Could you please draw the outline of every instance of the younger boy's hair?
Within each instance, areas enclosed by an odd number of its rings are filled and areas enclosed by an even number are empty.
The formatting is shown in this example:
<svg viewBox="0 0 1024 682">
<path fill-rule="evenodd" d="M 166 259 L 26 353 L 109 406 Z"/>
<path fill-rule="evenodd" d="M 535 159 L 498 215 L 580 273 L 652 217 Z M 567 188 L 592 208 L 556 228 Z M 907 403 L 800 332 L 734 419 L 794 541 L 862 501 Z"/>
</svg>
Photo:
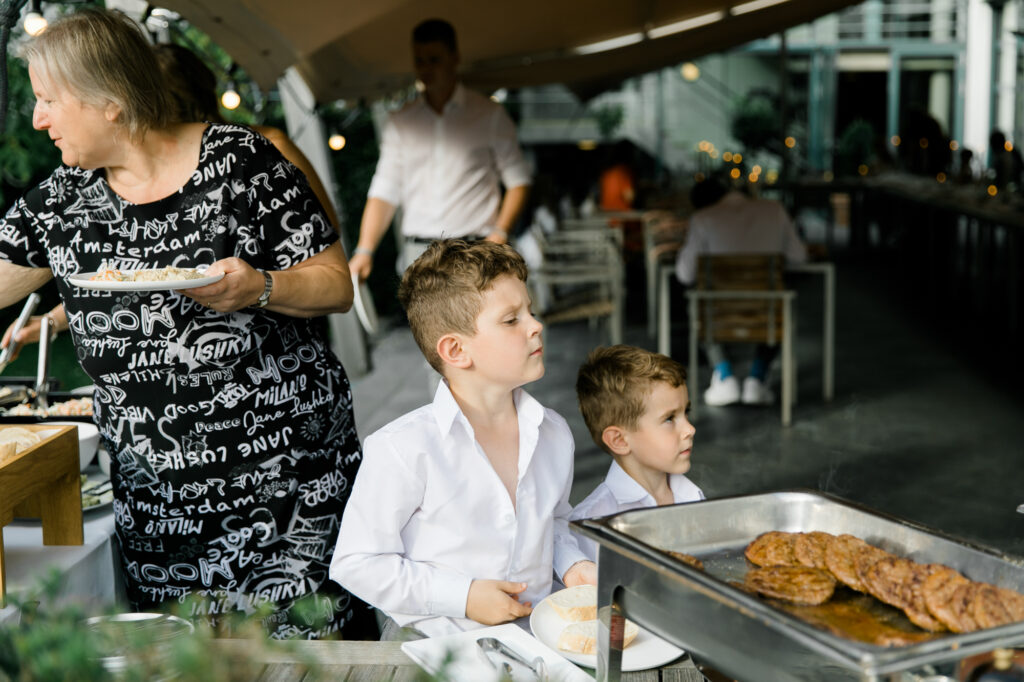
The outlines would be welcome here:
<svg viewBox="0 0 1024 682">
<path fill-rule="evenodd" d="M 611 455 L 601 435 L 608 426 L 615 426 L 635 431 L 646 408 L 647 399 L 655 382 L 665 382 L 676 388 L 686 384 L 686 370 L 681 364 L 667 356 L 636 347 L 625 345 L 594 348 L 580 368 L 577 377 L 576 390 L 581 413 L 595 443 Z"/>
<path fill-rule="evenodd" d="M 506 275 L 515 277 L 525 283 L 527 279 L 527 268 L 523 259 L 511 246 L 485 241 L 468 242 L 460 239 L 436 240 L 405 272 L 398 291 L 398 298 L 406 312 L 410 327 L 418 346 L 430 365 L 443 375 L 443 363 L 436 349 L 438 340 L 447 333 L 458 333 L 470 336 L 476 334 L 476 319 L 483 307 L 483 293 L 491 287 L 498 278 Z"/>
</svg>

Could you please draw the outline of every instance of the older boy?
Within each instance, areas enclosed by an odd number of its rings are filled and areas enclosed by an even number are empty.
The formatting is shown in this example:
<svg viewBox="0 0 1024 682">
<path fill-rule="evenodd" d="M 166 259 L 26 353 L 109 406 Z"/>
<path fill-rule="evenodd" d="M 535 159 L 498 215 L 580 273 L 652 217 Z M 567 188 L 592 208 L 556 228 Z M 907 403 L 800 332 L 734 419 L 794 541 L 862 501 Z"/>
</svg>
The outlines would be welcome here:
<svg viewBox="0 0 1024 682">
<path fill-rule="evenodd" d="M 613 457 L 613 462 L 605 480 L 573 510 L 570 519 L 592 518 L 638 508 L 703 500 L 703 492 L 684 475 L 690 468 L 690 459 L 695 429 L 686 416 L 689 405 L 685 368 L 669 357 L 625 344 L 594 349 L 579 370 L 576 389 L 582 415 L 595 442 Z M 581 547 L 595 562 L 598 548 L 592 540 L 577 536 Z"/>
<path fill-rule="evenodd" d="M 568 498 L 573 472 L 573 439 L 565 421 L 520 388 L 544 375 L 541 324 L 531 316 L 524 261 L 511 247 L 486 242 L 436 241 L 405 273 L 398 293 L 416 341 L 429 363 L 443 376 L 432 403 L 398 418 L 366 439 L 362 464 L 346 509 L 329 576 L 390 616 L 384 637 L 393 637 L 398 625 L 432 637 L 508 621 L 530 614 L 531 606 L 550 592 L 554 570 L 567 586 L 596 582 L 596 567 L 580 550 L 568 528 Z"/>
</svg>

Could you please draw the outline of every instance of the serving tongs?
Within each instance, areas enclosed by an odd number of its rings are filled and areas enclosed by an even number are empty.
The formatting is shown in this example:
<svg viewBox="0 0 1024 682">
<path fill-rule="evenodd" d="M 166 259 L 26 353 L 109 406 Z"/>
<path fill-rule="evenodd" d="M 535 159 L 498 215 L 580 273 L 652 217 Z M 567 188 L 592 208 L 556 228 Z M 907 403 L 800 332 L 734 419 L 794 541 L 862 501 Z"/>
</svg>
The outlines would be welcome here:
<svg viewBox="0 0 1024 682">
<path fill-rule="evenodd" d="M 4 370 L 17 354 L 21 347 L 21 343 L 15 340 L 17 335 L 29 321 L 33 313 L 40 302 L 41 298 L 37 293 L 33 293 L 28 296 L 20 314 L 13 327 L 8 345 L 0 351 L 0 374 Z"/>
</svg>

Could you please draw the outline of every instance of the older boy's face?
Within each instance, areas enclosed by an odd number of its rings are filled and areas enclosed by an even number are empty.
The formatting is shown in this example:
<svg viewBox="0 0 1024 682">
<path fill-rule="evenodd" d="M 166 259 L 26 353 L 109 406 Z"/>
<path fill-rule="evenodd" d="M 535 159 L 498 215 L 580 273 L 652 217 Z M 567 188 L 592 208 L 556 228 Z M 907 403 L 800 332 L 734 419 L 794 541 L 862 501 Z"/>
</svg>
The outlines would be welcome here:
<svg viewBox="0 0 1024 682">
<path fill-rule="evenodd" d="M 670 474 L 682 474 L 689 471 L 691 454 L 695 429 L 685 415 L 690 402 L 686 386 L 674 387 L 667 382 L 654 382 L 644 413 L 639 420 L 637 430 L 626 430 L 625 436 L 631 450 L 630 455 L 639 465 L 654 471 Z"/>
<path fill-rule="evenodd" d="M 463 340 L 463 345 L 472 359 L 474 368 L 482 378 L 510 390 L 541 378 L 544 372 L 542 341 L 540 334 L 542 326 L 530 313 L 531 302 L 524 282 L 512 275 L 499 277 L 491 287 L 483 293 L 483 306 L 476 320 L 476 334 Z"/>
</svg>

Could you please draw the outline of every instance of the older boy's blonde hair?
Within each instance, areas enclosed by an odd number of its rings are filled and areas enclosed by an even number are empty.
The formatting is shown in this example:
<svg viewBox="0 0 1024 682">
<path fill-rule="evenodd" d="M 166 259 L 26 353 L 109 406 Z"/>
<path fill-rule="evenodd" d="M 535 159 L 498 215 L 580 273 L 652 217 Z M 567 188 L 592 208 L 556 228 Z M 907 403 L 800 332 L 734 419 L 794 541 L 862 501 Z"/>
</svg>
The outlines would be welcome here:
<svg viewBox="0 0 1024 682">
<path fill-rule="evenodd" d="M 526 283 L 527 268 L 523 259 L 512 247 L 486 241 L 468 242 L 461 240 L 440 240 L 432 243 L 427 249 L 405 272 L 398 291 L 398 298 L 406 312 L 413 335 L 421 351 L 434 369 L 443 375 L 443 363 L 436 349 L 438 340 L 446 334 L 457 333 L 471 336 L 476 334 L 476 319 L 483 306 L 483 294 L 501 276 L 512 276 Z"/>
<path fill-rule="evenodd" d="M 591 352 L 579 370 L 576 385 L 576 390 L 581 413 L 595 443 L 611 455 L 601 436 L 607 427 L 616 426 L 635 431 L 646 408 L 646 402 L 655 382 L 665 382 L 676 388 L 686 384 L 686 368 L 670 357 L 628 345 L 617 345 L 608 347 L 599 347 Z"/>
<path fill-rule="evenodd" d="M 128 139 L 135 143 L 140 142 L 148 130 L 162 128 L 168 124 L 173 105 L 151 47 L 139 26 L 121 12 L 92 8 L 85 8 L 63 17 L 25 45 L 22 54 L 26 61 L 57 88 L 65 90 L 84 103 L 102 109 L 112 102 L 121 109 L 116 122 L 126 131 Z"/>
</svg>

